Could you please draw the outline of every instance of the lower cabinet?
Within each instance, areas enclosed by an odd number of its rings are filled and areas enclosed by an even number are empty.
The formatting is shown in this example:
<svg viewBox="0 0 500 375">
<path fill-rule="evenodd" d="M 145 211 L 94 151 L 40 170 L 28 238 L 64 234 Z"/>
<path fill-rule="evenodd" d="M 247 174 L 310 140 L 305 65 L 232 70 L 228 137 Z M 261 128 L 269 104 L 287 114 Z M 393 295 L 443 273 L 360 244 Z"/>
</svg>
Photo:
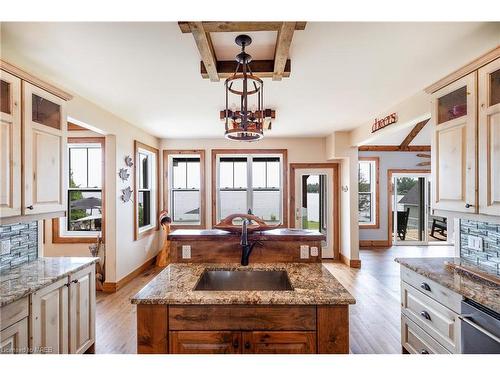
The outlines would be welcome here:
<svg viewBox="0 0 500 375">
<path fill-rule="evenodd" d="M 34 353 L 54 353 L 58 354 L 73 353 L 83 353 L 95 343 L 95 287 L 94 266 L 92 265 L 33 293 L 31 297 L 30 332 L 30 350 Z"/>
<path fill-rule="evenodd" d="M 4 329 L 0 333 L 0 354 L 27 354 L 28 346 L 28 320 L 29 319 L 25 318 Z"/>
<path fill-rule="evenodd" d="M 170 345 L 169 352 L 173 354 L 303 354 L 316 353 L 316 336 L 315 332 L 291 331 L 170 331 Z"/>
</svg>

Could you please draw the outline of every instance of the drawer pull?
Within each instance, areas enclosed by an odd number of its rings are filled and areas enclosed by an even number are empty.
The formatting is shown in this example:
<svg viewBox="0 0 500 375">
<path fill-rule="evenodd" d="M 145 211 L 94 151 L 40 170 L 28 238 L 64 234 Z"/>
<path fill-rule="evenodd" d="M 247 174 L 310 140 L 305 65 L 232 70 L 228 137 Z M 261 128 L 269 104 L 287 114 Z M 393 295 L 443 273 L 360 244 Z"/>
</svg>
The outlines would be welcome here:
<svg viewBox="0 0 500 375">
<path fill-rule="evenodd" d="M 423 349 L 419 352 L 422 354 L 429 354 L 429 352 L 425 349 Z"/>
<path fill-rule="evenodd" d="M 425 318 L 425 319 L 430 321 L 431 319 L 431 317 L 427 311 L 421 311 L 420 314 L 421 316 Z"/>
<path fill-rule="evenodd" d="M 420 286 L 423 289 L 427 291 L 431 291 L 431 289 L 430 287 L 426 282 L 422 282 Z"/>
<path fill-rule="evenodd" d="M 245 346 L 244 344 L 245 349 L 250 349 L 251 346 L 249 342 L 245 342 Z"/>
<path fill-rule="evenodd" d="M 239 347 L 239 342 L 238 340 L 234 340 L 233 343 L 233 347 L 236 349 L 240 348 Z"/>
</svg>

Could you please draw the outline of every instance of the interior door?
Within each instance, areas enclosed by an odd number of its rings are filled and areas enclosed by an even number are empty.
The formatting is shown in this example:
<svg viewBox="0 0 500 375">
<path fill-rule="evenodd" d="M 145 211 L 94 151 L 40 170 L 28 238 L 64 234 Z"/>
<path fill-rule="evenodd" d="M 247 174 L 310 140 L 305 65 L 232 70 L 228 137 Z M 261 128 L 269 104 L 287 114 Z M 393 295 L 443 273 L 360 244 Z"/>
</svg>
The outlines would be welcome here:
<svg viewBox="0 0 500 375">
<path fill-rule="evenodd" d="M 295 176 L 295 228 L 316 230 L 326 235 L 326 241 L 322 241 L 322 258 L 334 258 L 334 250 L 333 195 L 333 191 L 334 183 L 332 170 L 328 168 L 322 169 L 318 167 L 313 169 L 297 169 Z"/>
<path fill-rule="evenodd" d="M 437 209 L 472 213 L 476 213 L 476 84 L 476 73 L 471 73 L 440 90 L 433 94 L 432 115 L 434 126 L 432 145 L 432 153 L 433 193 L 432 208 Z"/>
<path fill-rule="evenodd" d="M 500 216 L 500 59 L 497 59 L 479 70 L 479 144 L 479 213 L 484 214 Z"/>
<path fill-rule="evenodd" d="M 23 82 L 24 112 L 24 121 L 23 125 L 24 133 L 23 141 L 24 145 L 23 157 L 24 167 L 24 191 L 23 214 L 26 215 L 61 211 L 65 211 L 66 193 L 66 177 L 67 167 L 66 158 L 67 124 L 64 100 L 57 97 L 27 82 Z"/>
<path fill-rule="evenodd" d="M 21 215 L 21 112 L 20 108 L 21 102 L 21 80 L 18 78 L 4 71 L 0 70 L 0 101 L 1 101 L 0 114 L 0 217 L 16 216 Z"/>
</svg>

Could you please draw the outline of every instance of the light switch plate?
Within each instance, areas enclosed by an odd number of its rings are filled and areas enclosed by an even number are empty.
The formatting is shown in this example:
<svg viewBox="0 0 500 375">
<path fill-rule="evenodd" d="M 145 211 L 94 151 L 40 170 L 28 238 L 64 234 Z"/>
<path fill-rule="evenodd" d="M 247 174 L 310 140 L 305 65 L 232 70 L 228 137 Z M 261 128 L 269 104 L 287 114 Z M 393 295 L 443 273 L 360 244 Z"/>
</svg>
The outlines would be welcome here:
<svg viewBox="0 0 500 375">
<path fill-rule="evenodd" d="M 314 246 L 310 248 L 310 252 L 311 256 L 318 256 L 319 254 L 319 252 L 318 247 Z"/>
<path fill-rule="evenodd" d="M 300 248 L 300 258 L 303 259 L 308 259 L 309 257 L 309 246 L 307 245 L 301 245 Z"/>
<path fill-rule="evenodd" d="M 189 245 L 182 245 L 182 258 L 185 259 L 190 259 L 191 257 L 191 246 Z"/>
<path fill-rule="evenodd" d="M 2 255 L 9 254 L 10 252 L 11 247 L 10 240 L 3 240 L 5 241 L 1 241 L 1 249 L 0 254 Z"/>
<path fill-rule="evenodd" d="M 483 250 L 483 240 L 481 237 L 470 235 L 468 235 L 468 247 L 471 249 L 481 251 Z"/>
</svg>

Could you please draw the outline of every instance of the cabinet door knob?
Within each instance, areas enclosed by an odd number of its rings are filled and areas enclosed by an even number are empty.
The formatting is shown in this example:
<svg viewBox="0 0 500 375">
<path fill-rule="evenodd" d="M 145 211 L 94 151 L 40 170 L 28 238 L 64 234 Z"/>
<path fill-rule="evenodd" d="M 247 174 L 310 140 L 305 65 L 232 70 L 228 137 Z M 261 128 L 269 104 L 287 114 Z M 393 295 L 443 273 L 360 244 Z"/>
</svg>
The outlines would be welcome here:
<svg viewBox="0 0 500 375">
<path fill-rule="evenodd" d="M 30 210 L 33 210 L 34 209 L 33 205 L 28 206 L 26 208 Z"/>
<path fill-rule="evenodd" d="M 429 352 L 425 349 L 423 349 L 419 352 L 422 354 L 429 354 Z"/>
<path fill-rule="evenodd" d="M 420 286 L 423 289 L 427 291 L 431 291 L 431 289 L 430 287 L 426 282 L 422 282 Z"/>
<path fill-rule="evenodd" d="M 71 281 L 73 282 L 71 283 L 78 283 L 78 280 L 76 279 Z"/>
<path fill-rule="evenodd" d="M 70 283 L 66 283 L 64 284 L 66 287 L 70 287 Z"/>
<path fill-rule="evenodd" d="M 475 206 L 468 203 L 466 203 L 465 206 L 465 208 L 470 208 Z"/>
<path fill-rule="evenodd" d="M 237 339 L 233 341 L 233 347 L 236 349 L 238 349 L 239 345 L 239 341 Z"/>
<path fill-rule="evenodd" d="M 421 311 L 420 314 L 421 316 L 425 318 L 425 319 L 430 321 L 431 319 L 431 318 L 428 312 L 426 311 Z"/>
<path fill-rule="evenodd" d="M 251 346 L 249 342 L 245 342 L 245 346 L 244 344 L 245 349 L 250 349 Z"/>
</svg>

